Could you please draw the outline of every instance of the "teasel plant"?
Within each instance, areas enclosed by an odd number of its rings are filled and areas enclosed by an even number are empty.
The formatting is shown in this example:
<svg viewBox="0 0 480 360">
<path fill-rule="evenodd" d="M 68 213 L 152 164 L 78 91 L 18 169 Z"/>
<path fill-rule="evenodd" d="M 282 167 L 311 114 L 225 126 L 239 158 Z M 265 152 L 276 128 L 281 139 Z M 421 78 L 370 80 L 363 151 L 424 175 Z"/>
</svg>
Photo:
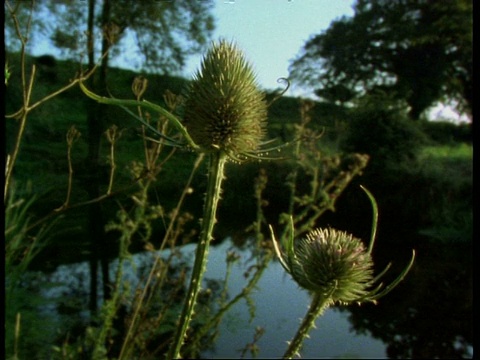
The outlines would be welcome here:
<svg viewBox="0 0 480 360">
<path fill-rule="evenodd" d="M 371 201 L 373 215 L 371 237 L 367 248 L 361 240 L 346 232 L 330 228 L 319 228 L 312 230 L 305 235 L 295 240 L 295 231 L 293 221 L 291 217 L 283 252 L 275 237 L 273 228 L 270 226 L 271 235 L 276 253 L 281 265 L 300 287 L 310 292 L 311 296 L 311 302 L 308 310 L 300 326 L 283 356 L 284 360 L 298 356 L 304 341 L 310 331 L 315 325 L 316 319 L 321 316 L 328 307 L 335 305 L 348 305 L 354 303 L 361 304 L 367 302 L 375 303 L 395 288 L 405 277 L 412 267 L 416 253 L 412 249 L 412 256 L 407 266 L 393 282 L 386 286 L 379 282 L 391 266 L 390 262 L 383 271 L 374 277 L 374 266 L 372 255 L 378 220 L 378 208 L 375 198 L 365 187 L 361 187 Z"/>
<path fill-rule="evenodd" d="M 181 358 L 181 351 L 193 313 L 206 265 L 210 242 L 213 237 L 213 231 L 216 220 L 216 213 L 221 194 L 226 162 L 231 161 L 238 163 L 248 159 L 268 159 L 268 153 L 286 145 L 272 145 L 275 140 L 265 141 L 266 133 L 268 105 L 262 92 L 259 88 L 253 68 L 236 44 L 222 39 L 210 47 L 203 59 L 200 67 L 187 90 L 183 121 L 161 106 L 145 100 L 127 100 L 110 97 L 102 97 L 92 92 L 81 82 L 80 87 L 86 95 L 100 103 L 119 106 L 136 118 L 147 128 L 153 131 L 160 138 L 155 140 L 168 145 L 184 147 L 205 155 L 209 158 L 207 188 L 204 206 L 201 235 L 198 243 L 188 291 L 182 312 L 167 357 L 168 359 Z M 129 110 L 129 106 L 143 107 L 166 118 L 182 136 L 181 142 L 158 132 L 142 119 Z M 277 98 L 288 90 L 287 86 Z"/>
</svg>

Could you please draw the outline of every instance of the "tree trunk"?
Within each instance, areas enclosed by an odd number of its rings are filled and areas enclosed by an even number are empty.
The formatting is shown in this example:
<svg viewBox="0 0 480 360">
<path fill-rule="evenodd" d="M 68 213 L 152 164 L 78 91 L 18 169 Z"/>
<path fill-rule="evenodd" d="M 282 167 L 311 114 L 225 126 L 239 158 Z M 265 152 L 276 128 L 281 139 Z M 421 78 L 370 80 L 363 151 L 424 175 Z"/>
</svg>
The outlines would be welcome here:
<svg viewBox="0 0 480 360">
<path fill-rule="evenodd" d="M 90 294 L 89 308 L 93 316 L 97 309 L 97 279 L 98 257 L 96 246 L 94 241 L 91 241 L 90 246 Z M 89 147 L 86 162 L 86 167 L 90 172 L 92 169 L 92 161 L 94 157 L 94 153 L 91 124 L 95 122 L 96 102 L 88 98 L 87 103 L 87 115 L 88 141 Z M 95 0 L 89 0 L 88 7 L 88 28 L 87 32 L 88 39 L 87 45 L 89 70 L 94 67 L 94 16 Z M 88 231 L 91 239 L 94 232 L 91 221 L 93 216 L 91 207 L 89 208 L 88 227 L 89 225 Z M 88 79 L 88 86 L 93 89 L 94 87 L 94 75 Z M 86 187 L 90 198 L 94 195 L 90 185 Z"/>
<path fill-rule="evenodd" d="M 103 226 L 104 226 L 104 222 L 102 220 L 102 228 L 99 233 L 98 244 L 102 271 L 103 293 L 104 301 L 110 299 L 111 295 L 111 290 L 109 278 L 108 248 L 107 239 Z M 107 74 L 109 58 L 109 54 L 107 52 L 110 45 L 109 41 L 106 36 L 103 36 L 102 45 L 102 54 L 107 54 L 102 60 L 100 71 L 99 84 L 99 93 L 107 97 Z M 101 120 L 99 123 L 99 127 L 96 140 L 97 140 L 97 167 L 99 164 L 99 153 L 98 153 L 101 137 L 106 129 L 107 111 L 107 105 L 99 105 L 99 117 Z M 102 28 L 108 26 L 110 20 L 111 4 L 110 0 L 104 0 L 104 4 L 102 12 Z"/>
<path fill-rule="evenodd" d="M 93 313 L 97 311 L 98 291 L 97 293 L 98 284 L 97 277 L 99 260 L 102 266 L 103 294 L 104 300 L 110 298 L 110 292 L 108 270 L 108 262 L 106 250 L 106 235 L 104 229 L 103 213 L 101 203 L 96 202 L 89 206 L 88 215 L 88 232 L 91 253 L 90 260 L 90 274 L 91 278 L 90 293 L 90 311 Z M 103 106 L 90 99 L 87 104 L 88 151 L 86 165 L 86 170 L 88 174 L 88 181 L 86 181 L 85 186 L 90 199 L 98 198 L 101 194 L 100 187 L 101 182 L 100 149 L 101 136 L 105 130 L 106 114 L 105 106 Z M 90 70 L 95 65 L 94 46 L 94 16 L 95 0 L 90 0 L 89 5 L 88 28 L 88 56 Z M 94 81 L 94 76 L 89 81 L 89 87 L 99 94 L 106 95 L 107 81 L 108 55 L 103 58 L 99 72 L 98 81 Z M 110 0 L 104 0 L 102 12 L 102 28 L 108 23 L 110 11 Z M 108 48 L 108 41 L 104 38 L 102 42 L 102 54 L 106 52 Z"/>
</svg>

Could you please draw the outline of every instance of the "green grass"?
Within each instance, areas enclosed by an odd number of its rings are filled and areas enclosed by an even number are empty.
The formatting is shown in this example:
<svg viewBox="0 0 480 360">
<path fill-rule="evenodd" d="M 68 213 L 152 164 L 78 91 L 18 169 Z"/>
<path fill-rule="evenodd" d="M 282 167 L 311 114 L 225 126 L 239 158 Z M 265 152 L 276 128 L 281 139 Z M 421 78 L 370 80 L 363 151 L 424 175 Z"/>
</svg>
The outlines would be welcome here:
<svg viewBox="0 0 480 360">
<path fill-rule="evenodd" d="M 418 161 L 422 169 L 422 173 L 433 181 L 447 183 L 452 188 L 458 188 L 464 186 L 471 186 L 473 173 L 473 148 L 472 144 L 460 143 L 455 145 L 448 145 L 430 146 L 426 147 L 422 150 Z"/>
<path fill-rule="evenodd" d="M 439 160 L 447 158 L 450 159 L 467 160 L 471 161 L 473 156 L 473 148 L 472 144 L 462 143 L 458 143 L 460 144 L 448 145 L 428 146 L 423 149 L 421 156 L 425 158 L 429 158 Z"/>
</svg>

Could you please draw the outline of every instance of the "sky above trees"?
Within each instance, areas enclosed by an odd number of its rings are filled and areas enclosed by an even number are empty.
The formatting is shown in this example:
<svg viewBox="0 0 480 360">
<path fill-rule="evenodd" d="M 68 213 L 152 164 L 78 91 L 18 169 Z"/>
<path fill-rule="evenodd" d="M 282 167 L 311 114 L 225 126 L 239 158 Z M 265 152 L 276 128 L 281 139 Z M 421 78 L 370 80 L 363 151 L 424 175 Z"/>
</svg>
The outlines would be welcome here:
<svg viewBox="0 0 480 360">
<path fill-rule="evenodd" d="M 310 35 L 321 31 L 327 28 L 332 20 L 343 15 L 349 15 L 354 14 L 351 7 L 353 0 L 340 0 L 333 2 L 329 0 L 234 0 L 226 0 L 224 1 L 216 1 L 212 13 L 216 20 L 216 28 L 212 39 L 216 40 L 223 37 L 228 40 L 235 40 L 253 64 L 257 74 L 260 85 L 266 89 L 275 89 L 281 86 L 277 82 L 278 77 L 288 77 L 288 67 L 290 62 Z M 191 56 L 183 72 L 183 76 L 190 77 L 200 65 L 202 55 Z M 45 39 L 32 49 L 35 55 L 55 52 Z M 121 67 L 135 68 L 136 64 L 120 62 Z"/>
<path fill-rule="evenodd" d="M 235 40 L 254 66 L 259 84 L 264 88 L 271 90 L 283 87 L 276 81 L 282 77 L 288 77 L 288 70 L 289 66 L 304 44 L 310 37 L 327 29 L 332 21 L 344 16 L 352 17 L 353 13 L 352 5 L 356 2 L 352 0 L 339 0 L 334 2 L 327 0 L 261 0 L 227 0 L 216 2 L 212 12 L 217 24 L 212 39 L 224 38 L 228 40 Z M 181 75 L 190 78 L 201 62 L 201 55 L 195 55 L 188 58 Z M 437 105 L 430 111 L 431 117 L 455 117 L 458 121 L 463 119 L 443 105 Z M 288 91 L 289 96 L 309 95 L 313 94 L 313 89 L 306 90 L 295 86 Z M 32 49 L 36 55 L 52 52 L 45 41 Z M 139 70 L 135 64 L 122 62 L 121 59 L 112 65 Z"/>
<path fill-rule="evenodd" d="M 327 30 L 313 36 L 307 41 L 291 66 L 290 76 L 293 81 L 316 89 L 315 93 L 325 101 L 337 103 L 350 103 L 365 96 L 382 94 L 407 104 L 409 117 L 413 120 L 418 120 L 428 108 L 437 102 L 453 99 L 459 104 L 458 109 L 470 115 L 473 103 L 472 77 L 472 3 L 468 0 L 454 0 L 443 2 L 423 0 L 356 0 L 354 17 L 345 16 L 332 22 Z"/>
</svg>

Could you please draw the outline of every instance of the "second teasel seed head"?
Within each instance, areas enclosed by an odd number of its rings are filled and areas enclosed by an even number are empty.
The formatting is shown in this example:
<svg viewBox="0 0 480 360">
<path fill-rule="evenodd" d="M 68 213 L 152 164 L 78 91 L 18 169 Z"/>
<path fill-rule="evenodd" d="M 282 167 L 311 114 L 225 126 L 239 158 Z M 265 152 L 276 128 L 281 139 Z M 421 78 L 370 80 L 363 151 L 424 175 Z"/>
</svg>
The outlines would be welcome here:
<svg viewBox="0 0 480 360">
<path fill-rule="evenodd" d="M 287 260 L 293 278 L 304 289 L 330 297 L 333 302 L 348 303 L 363 297 L 367 294 L 374 278 L 373 271 L 373 262 L 362 241 L 345 232 L 329 228 L 319 228 L 308 233 L 306 237 L 298 239 L 294 244 L 294 255 Z"/>
<path fill-rule="evenodd" d="M 412 267 L 415 257 L 415 250 L 412 251 L 412 256 L 409 263 L 395 280 L 385 286 L 379 281 L 390 268 L 390 264 L 376 276 L 374 275 L 372 253 L 377 225 L 378 210 L 375 198 L 365 187 L 361 186 L 362 190 L 367 194 L 372 205 L 373 214 L 371 238 L 367 249 L 361 240 L 346 232 L 330 228 L 318 228 L 309 232 L 306 237 L 295 239 L 294 219 L 290 216 L 288 235 L 282 240 L 283 251 L 275 238 L 273 229 L 270 225 L 270 231 L 277 256 L 284 269 L 289 273 L 299 286 L 322 297 L 331 304 L 336 303 L 343 304 L 369 302 L 375 302 L 393 290 L 405 277 Z"/>
<path fill-rule="evenodd" d="M 245 59 L 241 51 L 232 43 L 223 40 L 212 46 L 203 59 L 201 68 L 196 74 L 189 88 L 185 108 L 185 124 L 192 139 L 205 151 L 223 151 L 232 158 L 236 159 L 243 155 L 248 156 L 249 152 L 255 152 L 260 146 L 266 132 L 267 106 L 263 95 L 256 83 L 255 75 L 251 66 Z"/>
</svg>

